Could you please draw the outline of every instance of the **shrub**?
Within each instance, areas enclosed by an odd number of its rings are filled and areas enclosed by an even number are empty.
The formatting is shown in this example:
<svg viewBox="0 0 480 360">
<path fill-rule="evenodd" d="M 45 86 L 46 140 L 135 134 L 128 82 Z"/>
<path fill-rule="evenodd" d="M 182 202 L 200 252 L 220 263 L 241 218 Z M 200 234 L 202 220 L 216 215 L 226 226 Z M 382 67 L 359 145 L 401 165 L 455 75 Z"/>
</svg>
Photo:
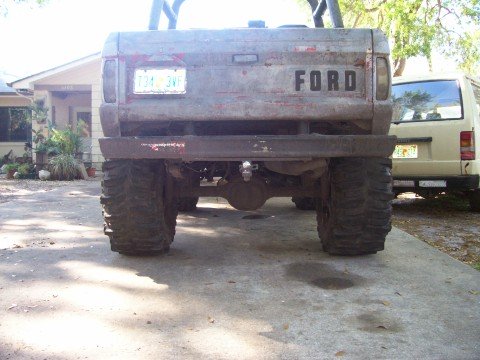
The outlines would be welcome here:
<svg viewBox="0 0 480 360">
<path fill-rule="evenodd" d="M 31 168 L 30 164 L 26 163 L 19 165 L 17 171 L 20 175 L 26 175 L 30 173 L 31 172 Z"/>
<path fill-rule="evenodd" d="M 21 164 L 15 163 L 8 163 L 10 164 L 6 164 L 5 169 L 6 172 L 14 171 L 12 170 L 18 171 L 18 169 L 20 165 Z"/>
<path fill-rule="evenodd" d="M 72 180 L 76 178 L 78 173 L 77 167 L 78 163 L 74 156 L 70 154 L 60 154 L 50 159 L 49 164 L 49 168 L 53 178 L 57 180 Z"/>
<path fill-rule="evenodd" d="M 74 155 L 83 151 L 83 136 L 85 133 L 87 126 L 85 122 L 79 121 L 76 127 L 69 126 L 63 130 L 58 130 L 49 125 L 49 133 L 46 138 L 42 133 L 34 131 L 34 142 L 36 146 L 35 152 L 44 152 L 50 155 L 69 154 Z"/>
</svg>

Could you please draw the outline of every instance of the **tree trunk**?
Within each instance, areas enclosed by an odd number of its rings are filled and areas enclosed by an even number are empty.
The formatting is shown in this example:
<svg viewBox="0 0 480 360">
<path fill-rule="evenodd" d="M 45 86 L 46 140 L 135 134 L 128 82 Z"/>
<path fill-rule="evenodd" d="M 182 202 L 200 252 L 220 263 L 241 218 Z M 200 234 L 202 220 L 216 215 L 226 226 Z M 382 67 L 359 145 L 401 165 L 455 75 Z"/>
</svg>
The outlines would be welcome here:
<svg viewBox="0 0 480 360">
<path fill-rule="evenodd" d="M 398 58 L 400 59 L 395 59 L 393 63 L 394 67 L 393 74 L 394 77 L 400 76 L 402 75 L 406 65 L 406 58 Z"/>
</svg>

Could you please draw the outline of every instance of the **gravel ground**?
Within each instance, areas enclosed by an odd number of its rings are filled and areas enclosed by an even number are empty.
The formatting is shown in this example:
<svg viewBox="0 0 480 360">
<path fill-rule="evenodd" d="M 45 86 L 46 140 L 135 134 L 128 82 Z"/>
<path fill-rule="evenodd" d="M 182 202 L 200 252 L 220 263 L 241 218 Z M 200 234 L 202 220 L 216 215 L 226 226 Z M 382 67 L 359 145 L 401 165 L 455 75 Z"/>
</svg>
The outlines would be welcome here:
<svg viewBox="0 0 480 360">
<path fill-rule="evenodd" d="M 408 192 L 399 196 L 393 203 L 393 225 L 420 239 L 455 258 L 480 270 L 480 213 L 469 212 L 468 200 L 446 195 L 441 195 L 434 199 L 424 199 Z"/>
<path fill-rule="evenodd" d="M 86 180 L 64 181 L 50 181 L 28 180 L 7 180 L 4 175 L 0 175 L 0 203 L 4 203 L 20 197 L 28 196 L 37 193 L 47 192 L 59 187 L 64 187 L 72 184 L 76 182 L 82 182 Z M 98 178 L 97 178 L 86 181 L 98 181 Z"/>
<path fill-rule="evenodd" d="M 422 240 L 455 258 L 480 270 L 480 213 L 469 212 L 467 200 L 446 196 L 441 196 L 435 199 L 428 200 L 418 197 L 413 194 L 402 194 L 399 198 L 394 200 L 393 205 L 394 210 L 393 225 Z M 59 187 L 65 187 L 73 182 L 51 181 L 46 182 L 27 180 L 6 180 L 3 174 L 0 180 L 0 203 L 7 202 L 15 198 L 26 196 L 41 192 L 47 192 Z M 99 181 L 98 177 L 87 181 Z M 85 180 L 76 180 L 80 182 Z"/>
</svg>

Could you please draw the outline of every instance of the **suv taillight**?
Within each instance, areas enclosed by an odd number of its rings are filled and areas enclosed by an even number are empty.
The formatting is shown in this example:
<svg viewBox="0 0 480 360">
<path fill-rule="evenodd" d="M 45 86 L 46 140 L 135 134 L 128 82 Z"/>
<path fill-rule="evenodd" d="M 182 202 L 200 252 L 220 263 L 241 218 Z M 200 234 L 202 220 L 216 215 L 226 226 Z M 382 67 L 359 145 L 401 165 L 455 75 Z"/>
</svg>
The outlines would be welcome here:
<svg viewBox="0 0 480 360">
<path fill-rule="evenodd" d="M 104 99 L 106 103 L 116 103 L 116 93 L 117 71 L 117 66 L 115 60 L 107 60 L 104 62 L 102 78 L 103 82 L 103 93 Z"/>
<path fill-rule="evenodd" d="M 475 160 L 475 151 L 474 136 L 474 132 L 472 131 L 462 131 L 460 134 L 460 146 L 461 160 Z"/>
</svg>

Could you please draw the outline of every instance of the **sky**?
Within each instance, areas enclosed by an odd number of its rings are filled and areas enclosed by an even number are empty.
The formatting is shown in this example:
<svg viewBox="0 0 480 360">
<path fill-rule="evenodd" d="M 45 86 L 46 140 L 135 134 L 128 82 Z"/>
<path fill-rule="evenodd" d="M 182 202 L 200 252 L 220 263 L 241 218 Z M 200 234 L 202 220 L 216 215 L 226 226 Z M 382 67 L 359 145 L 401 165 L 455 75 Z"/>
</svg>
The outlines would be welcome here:
<svg viewBox="0 0 480 360">
<path fill-rule="evenodd" d="M 0 73 L 9 78 L 17 78 L 30 75 L 100 51 L 108 34 L 115 31 L 141 31 L 147 28 L 151 4 L 151 0 L 51 0 L 48 4 L 40 8 L 28 4 L 10 5 L 8 14 L 5 18 L 0 17 Z M 183 6 L 178 26 L 191 27 L 212 27 L 246 26 L 248 19 L 270 19 L 270 25 L 275 26 L 290 23 L 305 23 L 307 17 L 295 3 L 295 0 L 220 0 L 188 0 Z M 267 11 L 274 3 L 276 11 Z M 216 8 L 217 13 L 211 12 Z M 280 7 L 284 11 L 277 11 Z"/>
<path fill-rule="evenodd" d="M 0 77 L 10 81 L 40 72 L 92 54 L 100 51 L 108 34 L 117 31 L 141 31 L 147 29 L 151 0 L 51 0 L 48 4 L 40 8 L 26 4 L 10 5 L 7 17 L 0 16 Z M 212 27 L 216 28 L 227 27 L 246 26 L 248 20 L 266 19 L 267 26 L 274 27 L 284 24 L 311 24 L 310 20 L 294 0 L 187 0 L 182 7 L 179 19 L 179 27 Z M 415 66 L 407 65 L 406 74 L 413 72 L 427 72 L 428 62 L 418 59 L 409 62 Z M 452 70 L 452 63 L 446 63 L 444 59 L 434 58 L 434 70 Z M 8 4 L 13 0 L 6 0 Z"/>
</svg>

